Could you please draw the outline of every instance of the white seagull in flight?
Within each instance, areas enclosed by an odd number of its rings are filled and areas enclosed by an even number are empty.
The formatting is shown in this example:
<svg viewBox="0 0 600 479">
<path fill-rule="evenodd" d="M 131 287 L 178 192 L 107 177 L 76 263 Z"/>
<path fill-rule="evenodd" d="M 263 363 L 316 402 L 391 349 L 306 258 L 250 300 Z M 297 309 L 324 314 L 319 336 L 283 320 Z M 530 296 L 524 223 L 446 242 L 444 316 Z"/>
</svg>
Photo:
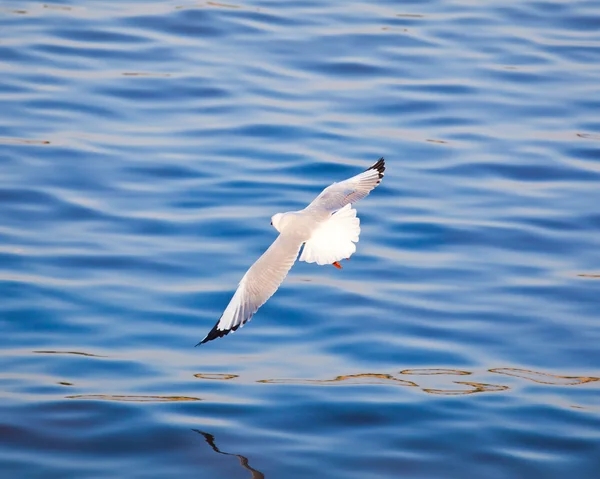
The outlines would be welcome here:
<svg viewBox="0 0 600 479">
<path fill-rule="evenodd" d="M 302 246 L 305 245 L 299 260 L 320 265 L 331 264 L 341 270 L 340 259 L 348 259 L 356 250 L 355 242 L 359 240 L 360 222 L 351 204 L 367 196 L 381 181 L 384 175 L 385 165 L 384 159 L 380 158 L 376 163 L 363 172 L 347 180 L 333 184 L 323 190 L 319 196 L 303 210 L 275 214 L 270 222 L 280 234 L 268 249 L 250 268 L 241 280 L 237 289 L 221 317 L 210 332 L 198 345 L 226 335 L 242 326 L 251 319 L 254 313 L 273 295 L 285 278 L 295 261 Z"/>
</svg>

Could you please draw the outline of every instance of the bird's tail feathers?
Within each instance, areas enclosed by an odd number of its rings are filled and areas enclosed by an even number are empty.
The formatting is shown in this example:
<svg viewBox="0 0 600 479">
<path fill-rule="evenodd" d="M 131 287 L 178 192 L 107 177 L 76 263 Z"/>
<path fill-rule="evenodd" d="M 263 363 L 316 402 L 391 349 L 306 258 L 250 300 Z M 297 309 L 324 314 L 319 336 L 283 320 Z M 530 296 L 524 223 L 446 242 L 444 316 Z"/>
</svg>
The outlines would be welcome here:
<svg viewBox="0 0 600 479">
<path fill-rule="evenodd" d="M 349 258 L 356 250 L 355 242 L 358 242 L 360 231 L 360 221 L 356 214 L 356 210 L 352 209 L 351 205 L 349 203 L 335 213 L 313 233 L 312 237 L 305 244 L 299 260 L 309 263 L 316 263 L 320 265 L 331 264 L 342 259 Z"/>
</svg>

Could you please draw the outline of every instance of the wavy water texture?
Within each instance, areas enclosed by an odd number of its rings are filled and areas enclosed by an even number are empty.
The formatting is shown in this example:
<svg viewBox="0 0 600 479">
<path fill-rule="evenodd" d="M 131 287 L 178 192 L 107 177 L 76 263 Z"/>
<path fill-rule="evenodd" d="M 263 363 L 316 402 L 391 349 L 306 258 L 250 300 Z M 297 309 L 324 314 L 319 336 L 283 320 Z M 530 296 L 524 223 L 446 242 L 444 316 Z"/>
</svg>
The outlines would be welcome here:
<svg viewBox="0 0 600 479">
<path fill-rule="evenodd" d="M 36 3 L 11 0 L 0 4 L 0 145 L 0 469 L 2 477 L 151 478 L 177 477 L 358 478 L 570 477 L 595 478 L 600 464 L 599 351 L 600 261 L 600 3 L 591 1 L 379 2 L 104 1 Z M 342 270 L 297 263 L 283 285 L 247 326 L 226 338 L 193 348 L 218 319 L 245 271 L 276 237 L 269 220 L 274 213 L 302 208 L 327 185 L 358 173 L 383 155 L 387 168 L 382 184 L 357 206 L 362 230 L 357 252 Z"/>
</svg>

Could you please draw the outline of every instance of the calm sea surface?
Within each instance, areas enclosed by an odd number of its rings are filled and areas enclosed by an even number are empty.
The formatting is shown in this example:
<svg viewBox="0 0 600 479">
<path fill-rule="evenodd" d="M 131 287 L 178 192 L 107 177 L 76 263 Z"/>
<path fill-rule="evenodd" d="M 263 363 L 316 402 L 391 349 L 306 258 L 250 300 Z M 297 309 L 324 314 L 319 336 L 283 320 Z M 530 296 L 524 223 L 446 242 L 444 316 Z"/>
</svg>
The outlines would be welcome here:
<svg viewBox="0 0 600 479">
<path fill-rule="evenodd" d="M 51 3 L 6 0 L 0 3 L 0 473 L 3 478 L 370 478 L 597 478 L 600 470 L 600 3 L 596 1 L 253 1 L 227 4 L 214 1 L 98 1 Z M 382 185 L 356 206 L 363 224 L 358 250 L 342 271 L 299 262 L 281 288 L 245 328 L 228 337 L 194 348 L 217 320 L 246 270 L 277 236 L 269 218 L 276 212 L 302 208 L 330 183 L 358 173 L 383 155 L 388 166 Z"/>
</svg>

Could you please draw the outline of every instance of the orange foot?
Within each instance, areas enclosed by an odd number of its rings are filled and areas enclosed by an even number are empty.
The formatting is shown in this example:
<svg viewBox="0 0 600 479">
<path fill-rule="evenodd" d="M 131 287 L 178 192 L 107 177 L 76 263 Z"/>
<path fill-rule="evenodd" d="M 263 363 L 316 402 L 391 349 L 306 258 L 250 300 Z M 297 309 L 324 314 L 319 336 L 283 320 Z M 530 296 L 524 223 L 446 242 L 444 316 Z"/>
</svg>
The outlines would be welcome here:
<svg viewBox="0 0 600 479">
<path fill-rule="evenodd" d="M 336 261 L 337 262 L 332 263 L 332 265 L 336 267 L 338 269 L 342 269 L 342 267 L 340 263 Z"/>
</svg>

